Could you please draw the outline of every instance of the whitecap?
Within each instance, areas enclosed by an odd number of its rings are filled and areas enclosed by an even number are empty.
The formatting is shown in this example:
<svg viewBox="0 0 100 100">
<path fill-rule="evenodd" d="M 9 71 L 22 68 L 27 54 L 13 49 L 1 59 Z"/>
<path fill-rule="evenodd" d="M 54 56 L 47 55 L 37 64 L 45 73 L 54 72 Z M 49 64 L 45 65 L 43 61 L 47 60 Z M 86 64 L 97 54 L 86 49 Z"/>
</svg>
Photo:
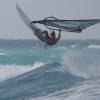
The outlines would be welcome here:
<svg viewBox="0 0 100 100">
<path fill-rule="evenodd" d="M 2 52 L 1 51 L 0 56 L 3 56 L 4 54 L 4 56 L 8 54 Z"/>
<path fill-rule="evenodd" d="M 92 45 L 94 44 L 90 45 L 89 44 L 88 48 L 99 48 L 100 50 L 100 45 Z"/>
<path fill-rule="evenodd" d="M 17 76 L 32 70 L 40 67 L 45 64 L 41 62 L 37 62 L 32 65 L 14 65 L 16 64 L 10 65 L 0 65 L 0 82 L 3 81 L 7 80 L 8 79 L 13 78 Z"/>
<path fill-rule="evenodd" d="M 77 47 L 74 45 L 69 46 L 72 48 L 73 48 Z"/>
</svg>

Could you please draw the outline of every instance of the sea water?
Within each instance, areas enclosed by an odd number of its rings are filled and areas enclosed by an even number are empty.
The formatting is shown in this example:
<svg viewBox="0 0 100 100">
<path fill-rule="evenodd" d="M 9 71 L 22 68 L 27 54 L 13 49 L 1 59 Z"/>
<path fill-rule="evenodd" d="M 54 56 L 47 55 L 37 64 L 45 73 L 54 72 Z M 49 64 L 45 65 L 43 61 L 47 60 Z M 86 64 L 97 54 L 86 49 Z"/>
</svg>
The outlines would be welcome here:
<svg viewBox="0 0 100 100">
<path fill-rule="evenodd" d="M 39 41 L 35 40 L 0 40 L 0 100 L 100 100 L 100 40 L 69 40 L 59 41 L 55 46 L 49 47 L 48 45 L 47 49 L 44 48 L 44 44 Z"/>
</svg>

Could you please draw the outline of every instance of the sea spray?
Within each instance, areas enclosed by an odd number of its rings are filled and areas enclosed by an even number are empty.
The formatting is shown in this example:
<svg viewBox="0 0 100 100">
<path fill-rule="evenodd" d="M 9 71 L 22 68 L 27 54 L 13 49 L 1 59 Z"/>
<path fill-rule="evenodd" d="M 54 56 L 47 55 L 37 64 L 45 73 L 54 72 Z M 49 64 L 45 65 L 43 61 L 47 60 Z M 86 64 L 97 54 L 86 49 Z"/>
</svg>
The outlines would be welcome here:
<svg viewBox="0 0 100 100">
<path fill-rule="evenodd" d="M 95 52 L 95 51 L 88 48 L 88 49 L 79 50 L 75 51 L 72 51 L 66 52 L 62 58 L 62 62 L 61 62 L 65 69 L 66 70 L 70 70 L 68 71 L 75 75 L 78 76 L 86 78 L 96 77 L 100 76 L 100 55 L 99 57 L 100 52 L 99 51 Z"/>
</svg>

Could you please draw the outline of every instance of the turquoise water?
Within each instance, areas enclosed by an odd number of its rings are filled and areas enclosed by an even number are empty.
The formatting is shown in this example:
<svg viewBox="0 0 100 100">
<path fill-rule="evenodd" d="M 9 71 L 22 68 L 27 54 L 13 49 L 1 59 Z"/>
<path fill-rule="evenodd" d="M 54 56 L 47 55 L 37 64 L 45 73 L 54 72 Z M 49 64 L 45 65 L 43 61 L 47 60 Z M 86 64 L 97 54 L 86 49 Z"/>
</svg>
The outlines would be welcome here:
<svg viewBox="0 0 100 100">
<path fill-rule="evenodd" d="M 0 64 L 14 64 L 25 65 L 29 65 L 27 64 L 31 65 L 35 63 L 36 62 L 46 62 L 59 61 L 61 57 L 61 53 L 62 54 L 59 50 L 57 52 L 56 48 L 50 47 L 48 47 L 46 51 L 44 48 L 44 45 L 40 43 L 41 44 L 37 43 L 37 41 L 30 40 L 24 41 L 25 40 L 21 41 L 22 40 L 18 41 L 12 41 L 8 40 L 10 41 L 6 41 L 6 44 L 3 40 L 2 42 L 4 42 L 4 46 L 3 43 L 0 50 Z"/>
<path fill-rule="evenodd" d="M 100 84 L 99 86 L 100 80 L 100 40 L 73 40 L 61 41 L 56 45 L 52 47 L 48 47 L 47 49 L 44 49 L 44 44 L 39 41 L 31 40 L 0 40 L 0 100 L 63 100 L 61 99 L 68 100 L 99 100 L 100 96 Z"/>
</svg>

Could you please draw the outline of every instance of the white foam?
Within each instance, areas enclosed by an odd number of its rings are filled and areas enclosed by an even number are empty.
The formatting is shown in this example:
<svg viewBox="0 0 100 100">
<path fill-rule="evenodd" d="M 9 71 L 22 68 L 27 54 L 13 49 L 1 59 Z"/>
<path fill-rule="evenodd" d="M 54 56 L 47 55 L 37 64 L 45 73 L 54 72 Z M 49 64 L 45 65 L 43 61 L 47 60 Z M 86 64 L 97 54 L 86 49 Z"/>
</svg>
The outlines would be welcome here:
<svg viewBox="0 0 100 100">
<path fill-rule="evenodd" d="M 77 76 L 87 78 L 96 77 L 100 76 L 100 58 L 97 53 L 95 53 L 90 50 L 91 51 L 83 51 L 85 52 L 79 51 L 74 51 L 76 52 L 72 51 L 68 52 L 62 57 L 62 62 L 61 62 L 64 67 L 64 71 L 68 71 L 73 74 Z"/>
<path fill-rule="evenodd" d="M 27 66 L 21 65 L 0 65 L 0 82 L 6 80 L 17 76 L 32 70 L 40 67 L 43 65 L 44 65 L 44 63 L 38 62 L 35 63 L 35 64 L 31 66 L 32 65 L 25 65 Z"/>
<path fill-rule="evenodd" d="M 90 45 L 89 44 L 88 48 L 99 48 L 100 50 L 100 45 L 92 45 L 94 44 Z"/>
<path fill-rule="evenodd" d="M 74 48 L 76 47 L 76 45 L 72 45 L 69 47 Z"/>
<path fill-rule="evenodd" d="M 6 55 L 8 54 L 1 52 L 0 54 L 1 56 Z"/>
</svg>

